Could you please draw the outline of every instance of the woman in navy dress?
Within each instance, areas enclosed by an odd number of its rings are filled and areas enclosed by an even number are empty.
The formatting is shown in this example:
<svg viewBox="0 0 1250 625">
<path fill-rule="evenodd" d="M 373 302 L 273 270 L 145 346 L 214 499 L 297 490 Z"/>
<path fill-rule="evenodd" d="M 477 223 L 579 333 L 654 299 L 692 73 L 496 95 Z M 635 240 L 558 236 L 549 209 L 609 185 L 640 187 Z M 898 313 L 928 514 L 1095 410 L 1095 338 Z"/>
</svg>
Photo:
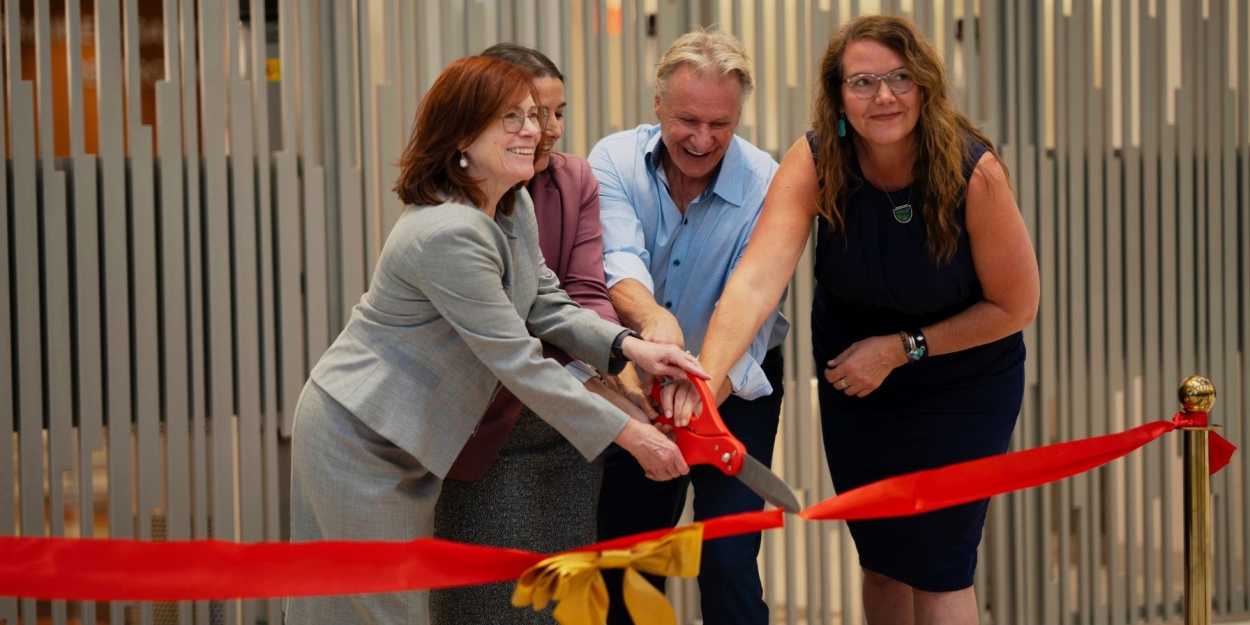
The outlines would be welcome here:
<svg viewBox="0 0 1250 625">
<path fill-rule="evenodd" d="M 845 25 L 832 40 L 823 59 L 813 130 L 793 144 L 771 186 L 759 224 L 713 318 L 700 359 L 715 385 L 746 347 L 751 336 L 782 295 L 817 221 L 816 286 L 812 312 L 813 352 L 822 376 L 819 392 L 825 448 L 835 488 L 840 492 L 897 475 L 1005 452 L 1020 408 L 1024 387 L 1022 329 L 1034 319 L 1039 299 L 1038 268 L 1026 228 L 1013 198 L 1008 173 L 988 140 L 951 104 L 942 60 L 912 22 L 900 16 L 865 16 Z M 869 624 L 977 623 L 972 581 L 988 501 L 902 518 L 849 522 L 864 574 L 863 597 Z M 677 393 L 672 408 L 682 418 L 694 408 L 685 391 Z"/>
</svg>

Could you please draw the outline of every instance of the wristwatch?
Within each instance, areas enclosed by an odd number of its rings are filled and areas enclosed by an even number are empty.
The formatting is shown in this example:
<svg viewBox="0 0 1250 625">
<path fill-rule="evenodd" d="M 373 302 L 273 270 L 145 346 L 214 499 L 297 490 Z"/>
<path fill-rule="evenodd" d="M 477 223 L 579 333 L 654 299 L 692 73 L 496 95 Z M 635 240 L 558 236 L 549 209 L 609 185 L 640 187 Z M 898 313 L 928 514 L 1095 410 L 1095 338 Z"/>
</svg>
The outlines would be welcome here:
<svg viewBox="0 0 1250 625">
<path fill-rule="evenodd" d="M 623 367 L 624 363 L 630 361 L 623 352 L 623 342 L 625 338 L 630 336 L 641 339 L 641 336 L 635 331 L 631 329 L 626 329 L 617 335 L 612 344 L 610 350 L 610 358 L 614 361 L 619 361 L 619 366 Z"/>
</svg>

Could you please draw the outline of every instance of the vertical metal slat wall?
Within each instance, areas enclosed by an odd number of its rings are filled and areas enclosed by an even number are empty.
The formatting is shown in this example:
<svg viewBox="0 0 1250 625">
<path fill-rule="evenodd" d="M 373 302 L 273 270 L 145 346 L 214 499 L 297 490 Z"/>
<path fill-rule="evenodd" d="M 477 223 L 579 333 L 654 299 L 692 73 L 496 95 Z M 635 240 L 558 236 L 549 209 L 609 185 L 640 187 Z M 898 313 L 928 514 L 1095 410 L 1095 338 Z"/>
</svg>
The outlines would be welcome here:
<svg viewBox="0 0 1250 625">
<path fill-rule="evenodd" d="M 842 23 L 865 12 L 904 12 L 929 33 L 949 67 L 958 104 L 998 142 L 1043 271 L 1041 310 L 1029 329 L 1026 400 L 1011 446 L 1021 449 L 1122 430 L 1173 414 L 1175 383 L 1192 372 L 1211 376 L 1221 393 L 1214 415 L 1231 441 L 1246 450 L 1250 276 L 1250 11 L 1244 0 L 622 0 L 239 0 L 6 0 L 1 3 L 5 90 L 0 102 L 4 218 L 0 220 L 0 407 L 0 482 L 14 489 L 0 500 L 0 534 L 167 539 L 282 540 L 291 413 L 307 371 L 333 339 L 369 280 L 380 246 L 401 208 L 389 186 L 421 97 L 446 63 L 502 40 L 545 50 L 565 72 L 570 108 L 563 150 L 583 155 L 605 134 L 653 121 L 651 67 L 673 38 L 692 28 L 716 24 L 742 38 L 757 67 L 757 86 L 738 132 L 778 158 L 807 128 L 812 84 L 825 44 Z M 975 584 L 985 623 L 1120 624 L 1176 620 L 1182 610 L 1180 445 L 1171 438 L 1081 477 L 993 500 Z M 761 562 L 775 623 L 849 624 L 863 621 L 855 549 L 842 523 L 795 523 L 767 535 Z M 786 403 L 775 466 L 808 505 L 833 495 L 820 442 L 809 324 L 813 277 L 803 268 L 791 286 Z M 280 601 L 109 604 L 0 599 L 0 622 L 279 623 Z M 1241 455 L 1212 481 L 1216 614 L 1250 615 L 1250 466 Z M 697 584 L 683 580 L 670 593 L 683 623 L 698 621 Z"/>
</svg>

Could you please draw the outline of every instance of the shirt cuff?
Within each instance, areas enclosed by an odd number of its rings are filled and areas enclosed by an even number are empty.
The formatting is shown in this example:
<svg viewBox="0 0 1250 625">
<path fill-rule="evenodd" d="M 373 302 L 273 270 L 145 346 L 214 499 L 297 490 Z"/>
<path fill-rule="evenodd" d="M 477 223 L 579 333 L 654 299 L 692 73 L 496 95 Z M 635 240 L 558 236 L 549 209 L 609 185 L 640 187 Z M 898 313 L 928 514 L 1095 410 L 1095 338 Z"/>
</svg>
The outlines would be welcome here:
<svg viewBox="0 0 1250 625">
<path fill-rule="evenodd" d="M 564 366 L 566 370 L 576 379 L 584 385 L 588 380 L 597 376 L 597 372 L 589 365 L 579 360 L 574 359 Z"/>
<path fill-rule="evenodd" d="M 727 376 L 733 389 L 733 394 L 745 400 L 752 400 L 773 394 L 773 389 L 761 367 L 749 354 L 744 354 L 729 371 Z"/>
<path fill-rule="evenodd" d="M 606 285 L 610 290 L 616 283 L 626 279 L 636 279 L 645 286 L 653 294 L 655 290 L 651 274 L 640 256 L 626 251 L 613 251 L 604 255 L 604 264 Z"/>
</svg>

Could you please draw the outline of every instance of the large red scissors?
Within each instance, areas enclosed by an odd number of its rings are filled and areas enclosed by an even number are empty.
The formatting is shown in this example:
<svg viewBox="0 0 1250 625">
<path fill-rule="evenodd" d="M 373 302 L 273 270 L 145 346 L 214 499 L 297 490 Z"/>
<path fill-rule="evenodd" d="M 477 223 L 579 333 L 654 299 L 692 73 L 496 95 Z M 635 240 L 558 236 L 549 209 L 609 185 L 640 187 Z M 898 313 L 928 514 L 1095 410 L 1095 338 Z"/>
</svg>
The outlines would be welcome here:
<svg viewBox="0 0 1250 625">
<path fill-rule="evenodd" d="M 690 378 L 702 402 L 702 413 L 694 416 L 685 427 L 676 427 L 672 419 L 662 414 L 655 421 L 673 427 L 677 444 L 687 464 L 692 465 L 700 464 L 713 465 L 727 475 L 736 477 L 754 492 L 770 503 L 790 513 L 798 513 L 801 509 L 797 496 L 791 488 L 767 467 L 749 455 L 741 442 L 729 432 L 720 416 L 715 401 L 705 381 L 697 378 Z M 653 389 L 653 397 L 658 401 L 660 397 L 661 385 L 657 379 Z"/>
</svg>

